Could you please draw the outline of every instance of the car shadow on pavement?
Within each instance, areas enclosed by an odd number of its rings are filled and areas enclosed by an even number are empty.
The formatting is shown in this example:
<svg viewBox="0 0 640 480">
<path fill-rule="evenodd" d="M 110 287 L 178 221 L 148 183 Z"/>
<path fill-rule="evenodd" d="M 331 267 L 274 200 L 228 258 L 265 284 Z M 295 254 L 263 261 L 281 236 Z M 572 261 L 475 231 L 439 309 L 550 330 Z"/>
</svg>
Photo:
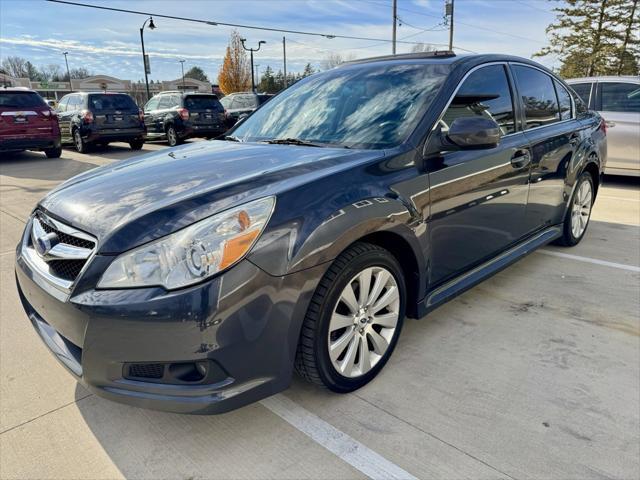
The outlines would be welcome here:
<svg viewBox="0 0 640 480">
<path fill-rule="evenodd" d="M 64 181 L 71 177 L 99 166 L 93 163 L 64 158 L 64 150 L 63 157 L 56 159 L 49 159 L 42 154 L 31 152 L 27 152 L 3 154 L 0 158 L 0 175 L 16 178 L 51 181 Z M 3 181 L 1 186 L 7 186 L 9 182 Z M 24 184 L 19 186 L 24 189 Z M 44 190 L 50 190 L 49 186 Z"/>
</svg>

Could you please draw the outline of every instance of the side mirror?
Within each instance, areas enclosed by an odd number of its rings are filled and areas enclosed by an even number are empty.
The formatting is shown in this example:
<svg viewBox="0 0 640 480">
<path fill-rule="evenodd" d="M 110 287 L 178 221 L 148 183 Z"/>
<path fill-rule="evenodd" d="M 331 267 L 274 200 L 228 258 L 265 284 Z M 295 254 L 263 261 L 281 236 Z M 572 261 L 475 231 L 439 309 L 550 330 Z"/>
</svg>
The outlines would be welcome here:
<svg viewBox="0 0 640 480">
<path fill-rule="evenodd" d="M 241 125 L 248 118 L 249 118 L 250 115 L 246 113 L 242 113 L 244 114 L 239 115 L 238 119 L 234 125 L 234 127 Z"/>
<path fill-rule="evenodd" d="M 479 116 L 457 117 L 449 127 L 446 137 L 454 146 L 460 149 L 483 149 L 494 148 L 499 144 L 500 138 L 500 129 L 497 123 L 493 120 L 489 118 Z"/>
</svg>

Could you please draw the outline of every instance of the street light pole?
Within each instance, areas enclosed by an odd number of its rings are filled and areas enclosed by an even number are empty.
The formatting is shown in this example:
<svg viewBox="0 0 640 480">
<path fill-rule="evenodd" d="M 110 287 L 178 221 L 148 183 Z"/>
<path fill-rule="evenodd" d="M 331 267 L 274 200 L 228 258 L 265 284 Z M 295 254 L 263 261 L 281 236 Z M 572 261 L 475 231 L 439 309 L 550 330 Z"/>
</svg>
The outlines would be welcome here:
<svg viewBox="0 0 640 480">
<path fill-rule="evenodd" d="M 184 68 L 184 64 L 185 60 L 183 59 L 179 61 L 181 63 L 182 75 L 182 80 L 183 92 L 185 89 L 185 85 Z"/>
<path fill-rule="evenodd" d="M 392 54 L 395 55 L 396 53 L 396 41 L 397 19 L 397 0 L 393 0 L 392 9 L 392 18 L 393 22 L 392 27 Z"/>
<path fill-rule="evenodd" d="M 454 0 L 449 0 L 446 6 L 446 15 L 449 16 L 449 23 L 450 21 L 449 28 L 450 26 L 449 33 L 449 50 L 453 52 L 453 45 L 454 23 Z"/>
<path fill-rule="evenodd" d="M 266 44 L 266 41 L 262 41 L 262 40 L 258 42 L 258 47 L 254 49 L 252 48 L 248 48 L 245 46 L 246 38 L 240 38 L 244 50 L 250 51 L 251 67 L 252 93 L 256 93 L 255 79 L 254 74 L 254 62 L 253 53 L 260 50 L 262 44 Z"/>
<path fill-rule="evenodd" d="M 66 50 L 63 54 L 65 58 L 65 61 L 68 79 L 69 81 L 70 91 L 73 91 L 72 87 L 71 82 L 70 72 L 67 57 L 68 53 Z"/>
<path fill-rule="evenodd" d="M 145 21 L 140 29 L 140 34 L 142 51 L 144 72 L 145 76 L 146 96 L 147 102 L 150 98 L 150 94 L 148 78 L 148 66 L 147 57 L 145 53 L 144 38 L 143 32 L 148 21 L 149 23 L 149 29 L 153 30 L 156 28 L 152 17 L 148 17 Z"/>
</svg>

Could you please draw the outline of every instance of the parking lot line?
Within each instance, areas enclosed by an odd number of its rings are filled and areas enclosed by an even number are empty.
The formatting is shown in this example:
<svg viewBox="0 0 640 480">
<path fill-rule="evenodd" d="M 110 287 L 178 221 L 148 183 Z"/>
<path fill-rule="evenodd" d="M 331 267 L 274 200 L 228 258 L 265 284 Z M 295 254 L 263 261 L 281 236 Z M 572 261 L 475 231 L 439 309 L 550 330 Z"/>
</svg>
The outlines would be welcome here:
<svg viewBox="0 0 640 480">
<path fill-rule="evenodd" d="M 612 262 L 591 258 L 568 254 L 549 250 L 545 249 L 541 249 L 537 251 L 547 255 L 570 259 L 583 262 L 611 267 L 634 272 L 640 272 L 640 267 L 632 265 L 629 265 Z"/>
<path fill-rule="evenodd" d="M 261 401 L 261 404 L 347 463 L 372 479 L 388 480 L 393 479 L 400 479 L 417 480 L 417 478 L 372 450 L 318 417 L 282 394 L 277 394 Z"/>
</svg>

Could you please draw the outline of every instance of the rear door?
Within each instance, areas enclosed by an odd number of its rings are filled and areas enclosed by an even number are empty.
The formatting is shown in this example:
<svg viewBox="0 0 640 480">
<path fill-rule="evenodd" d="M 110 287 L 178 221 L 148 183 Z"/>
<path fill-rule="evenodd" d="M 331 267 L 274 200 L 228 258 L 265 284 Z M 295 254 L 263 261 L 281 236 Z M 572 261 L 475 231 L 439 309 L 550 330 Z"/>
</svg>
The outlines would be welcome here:
<svg viewBox="0 0 640 480">
<path fill-rule="evenodd" d="M 158 107 L 161 97 L 156 96 L 152 98 L 148 101 L 144 107 L 144 119 L 148 134 L 154 135 L 164 133 L 159 129 L 158 112 Z"/>
<path fill-rule="evenodd" d="M 215 95 L 207 95 L 199 94 L 197 95 L 186 95 L 184 98 L 184 107 L 189 111 L 190 121 L 196 126 L 214 129 L 223 129 L 225 119 L 224 112 L 224 108 Z"/>
<path fill-rule="evenodd" d="M 436 286 L 489 259 L 518 241 L 525 233 L 524 222 L 528 189 L 530 154 L 528 141 L 516 123 L 516 111 L 506 64 L 499 63 L 482 66 L 470 73 L 462 83 L 436 127 L 445 133 L 456 118 L 467 116 L 479 116 L 494 119 L 501 128 L 501 141 L 495 148 L 442 152 L 428 159 L 426 167 L 429 172 L 431 207 L 429 219 L 431 248 L 430 285 Z"/>
<path fill-rule="evenodd" d="M 532 158 L 530 186 L 527 208 L 527 231 L 531 232 L 562 221 L 566 205 L 565 192 L 567 173 L 570 168 L 572 159 L 586 132 L 580 122 L 576 119 L 573 102 L 569 93 L 563 85 L 543 70 L 527 65 L 513 63 L 511 66 L 523 112 L 525 135 L 531 144 Z"/>
<path fill-rule="evenodd" d="M 129 95 L 121 94 L 102 93 L 100 94 L 89 94 L 88 99 L 88 108 L 93 114 L 95 123 L 100 131 L 118 131 L 126 129 L 140 129 L 139 109 L 134 101 Z"/>
<path fill-rule="evenodd" d="M 601 81 L 597 84 L 596 107 L 606 121 L 607 133 L 608 159 L 606 165 L 607 173 L 623 173 L 640 174 L 640 81 Z M 623 172 L 617 172 L 613 169 L 625 170 Z"/>
<path fill-rule="evenodd" d="M 46 136 L 50 136 L 52 132 L 52 119 L 48 105 L 45 102 L 37 93 L 30 91 L 0 90 L 0 139 L 15 138 L 34 138 Z"/>
</svg>

